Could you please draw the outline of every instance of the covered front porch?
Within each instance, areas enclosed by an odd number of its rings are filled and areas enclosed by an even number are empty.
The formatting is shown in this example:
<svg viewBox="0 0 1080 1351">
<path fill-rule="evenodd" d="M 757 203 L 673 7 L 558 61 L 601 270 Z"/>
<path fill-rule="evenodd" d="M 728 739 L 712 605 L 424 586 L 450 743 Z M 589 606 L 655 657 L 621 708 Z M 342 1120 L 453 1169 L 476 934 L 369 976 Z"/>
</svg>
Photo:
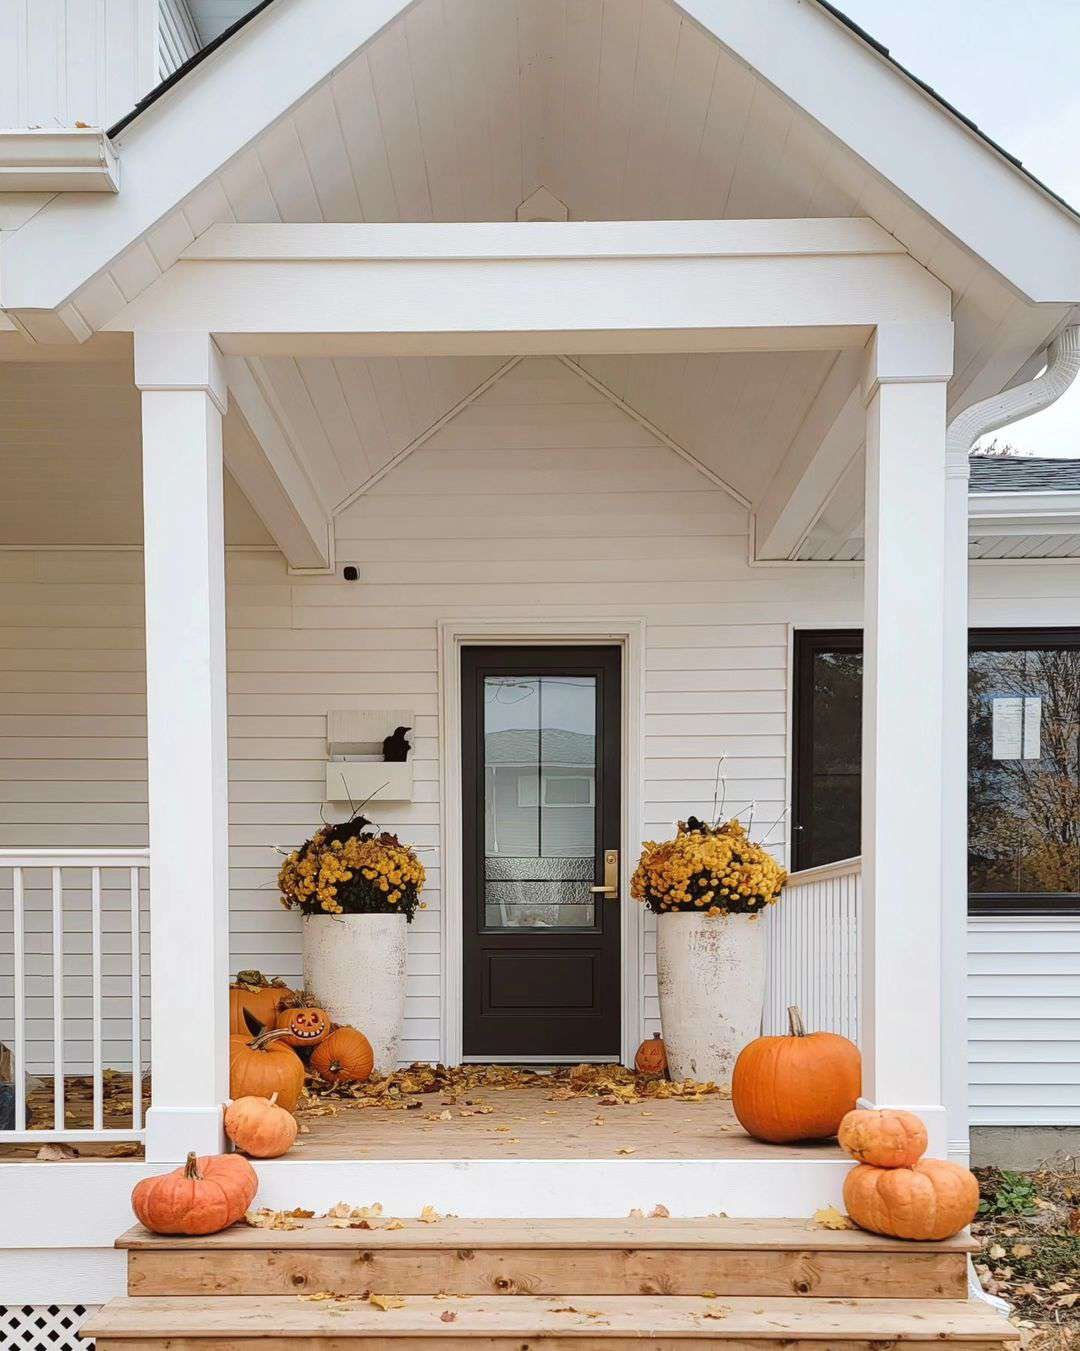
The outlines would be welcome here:
<svg viewBox="0 0 1080 1351">
<path fill-rule="evenodd" d="M 429 898 L 410 935 L 407 1060 L 463 1059 L 460 660 L 476 645 L 610 643 L 622 652 L 618 1057 L 625 1062 L 657 1020 L 653 929 L 627 892 L 640 841 L 709 804 L 721 761 L 731 802 L 754 803 L 755 833 L 786 857 L 789 639 L 799 624 L 864 621 L 863 860 L 794 878 L 770 923 L 766 1031 L 781 1031 L 786 1004 L 801 1002 L 809 1023 L 858 1038 L 867 1102 L 914 1107 L 929 1122 L 933 1152 L 963 1152 L 963 818 L 966 507 L 962 480 L 946 477 L 945 433 L 953 338 L 947 289 L 870 220 L 610 224 L 213 226 L 106 328 L 131 337 L 141 408 L 144 552 L 107 565 L 132 588 L 145 567 L 149 851 L 8 852 L 15 980 L 11 1039 L 16 1063 L 53 1077 L 53 1125 L 32 1139 L 142 1139 L 151 1162 L 218 1148 L 228 1082 L 224 1028 L 229 974 L 244 964 L 296 978 L 298 931 L 274 921 L 274 847 L 292 847 L 319 822 L 328 709 L 413 709 L 417 792 L 379 820 L 428 852 Z M 303 370 L 309 408 L 327 433 L 334 406 L 320 377 L 349 363 L 465 361 L 479 355 L 495 369 L 325 513 L 305 471 L 287 372 Z M 705 376 L 703 426 L 725 417 L 724 382 L 756 382 L 786 363 L 777 387 L 788 389 L 803 356 L 817 362 L 771 443 L 760 410 L 746 422 L 778 461 L 755 502 L 736 485 L 752 444 L 737 438 L 691 451 L 640 410 L 667 360 Z M 808 532 L 823 491 L 865 447 L 865 565 L 840 572 L 769 560 L 779 538 Z M 440 1145 L 438 1131 L 366 1112 L 346 1129 L 339 1118 L 315 1118 L 300 1157 L 371 1158 Z M 665 1144 L 644 1114 L 627 1149 L 652 1159 L 757 1157 L 716 1104 L 686 1105 Z M 136 1103 L 129 1127 L 105 1124 L 99 1088 L 106 1067 L 149 1069 L 152 1092 L 144 1126 Z M 227 551 L 223 512 L 224 468 L 273 535 L 275 548 Z M 553 1158 L 543 1107 L 507 1132 L 521 1158 Z M 90 1120 L 76 1128 L 59 1105 L 65 1071 L 90 1074 Z M 608 1128 L 573 1121 L 557 1142 L 564 1156 L 594 1157 Z M 457 1130 L 469 1157 L 502 1158 L 509 1147 L 469 1121 Z M 14 1144 L 26 1128 L 22 1076 L 17 1074 Z M 78 1051 L 65 1047 L 65 1018 L 77 1023 Z M 918 840 L 918 886 L 911 886 L 912 840 Z M 86 559 L 87 582 L 106 561 Z"/>
</svg>

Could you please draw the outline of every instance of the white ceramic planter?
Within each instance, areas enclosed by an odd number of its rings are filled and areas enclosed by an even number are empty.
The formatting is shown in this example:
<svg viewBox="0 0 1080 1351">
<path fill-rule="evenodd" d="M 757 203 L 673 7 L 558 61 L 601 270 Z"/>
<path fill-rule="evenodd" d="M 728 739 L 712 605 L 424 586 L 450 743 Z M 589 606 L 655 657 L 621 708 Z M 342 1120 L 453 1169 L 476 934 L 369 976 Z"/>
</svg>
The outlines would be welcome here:
<svg viewBox="0 0 1080 1351">
<path fill-rule="evenodd" d="M 348 914 L 339 916 L 304 916 L 304 985 L 318 996 L 335 1022 L 355 1027 L 366 1035 L 373 1048 L 375 1071 L 386 1074 L 397 1068 L 404 1021 L 406 985 L 407 921 L 401 914 Z"/>
<path fill-rule="evenodd" d="M 657 916 L 657 973 L 662 1029 L 672 1078 L 730 1084 L 735 1060 L 743 1047 L 760 1034 L 765 988 L 765 928 L 761 918 L 743 915 L 709 917 L 703 914 L 673 912 Z"/>
</svg>

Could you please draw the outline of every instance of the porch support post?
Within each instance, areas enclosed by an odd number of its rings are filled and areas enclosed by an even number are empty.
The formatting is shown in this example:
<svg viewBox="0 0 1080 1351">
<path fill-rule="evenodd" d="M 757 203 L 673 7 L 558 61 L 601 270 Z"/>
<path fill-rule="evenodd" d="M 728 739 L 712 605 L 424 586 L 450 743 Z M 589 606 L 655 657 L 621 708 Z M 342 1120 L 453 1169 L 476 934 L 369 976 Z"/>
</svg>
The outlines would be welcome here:
<svg viewBox="0 0 1080 1351">
<path fill-rule="evenodd" d="M 865 630 L 862 805 L 863 895 L 860 1007 L 864 1099 L 870 1105 L 909 1108 L 925 1119 L 931 1140 L 931 1153 L 941 1157 L 946 1144 L 941 1071 L 942 760 L 943 708 L 946 383 L 952 370 L 952 325 L 946 321 L 880 326 L 869 346 L 864 391 L 866 410 L 866 495 Z"/>
<path fill-rule="evenodd" d="M 181 1161 L 189 1151 L 217 1153 L 223 1145 L 222 1106 L 228 1094 L 228 892 L 222 416 L 228 398 L 220 354 L 207 334 L 135 334 L 135 380 L 142 392 L 143 481 L 151 888 L 151 1044 L 152 1104 L 147 1117 L 146 1154 L 150 1160 Z"/>
</svg>

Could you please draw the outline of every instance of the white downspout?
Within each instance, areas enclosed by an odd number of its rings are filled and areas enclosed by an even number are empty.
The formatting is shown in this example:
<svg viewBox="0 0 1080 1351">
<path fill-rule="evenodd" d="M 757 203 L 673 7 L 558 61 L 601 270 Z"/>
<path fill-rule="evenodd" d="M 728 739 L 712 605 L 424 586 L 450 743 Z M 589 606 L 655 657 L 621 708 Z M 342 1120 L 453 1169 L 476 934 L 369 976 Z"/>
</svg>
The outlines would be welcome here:
<svg viewBox="0 0 1080 1351">
<path fill-rule="evenodd" d="M 945 579 L 943 689 L 945 710 L 942 770 L 943 852 L 942 979 L 942 1098 L 948 1117 L 949 1156 L 967 1164 L 969 1157 L 968 1059 L 966 1000 L 968 928 L 967 908 L 968 650 L 968 525 L 969 451 L 980 437 L 1045 409 L 1066 392 L 1080 371 L 1080 327 L 1068 327 L 1050 345 L 1046 370 L 1037 378 L 970 406 L 950 423 L 946 432 Z"/>
</svg>

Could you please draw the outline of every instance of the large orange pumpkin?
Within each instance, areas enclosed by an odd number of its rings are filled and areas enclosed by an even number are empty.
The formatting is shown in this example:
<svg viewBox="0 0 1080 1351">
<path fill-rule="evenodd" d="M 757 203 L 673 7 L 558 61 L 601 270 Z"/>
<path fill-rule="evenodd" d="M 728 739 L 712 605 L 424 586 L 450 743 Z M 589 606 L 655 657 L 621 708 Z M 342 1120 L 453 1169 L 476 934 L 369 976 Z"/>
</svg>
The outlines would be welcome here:
<svg viewBox="0 0 1080 1351">
<path fill-rule="evenodd" d="M 652 1037 L 645 1040 L 641 1043 L 635 1055 L 634 1068 L 640 1073 L 645 1075 L 658 1076 L 664 1075 L 667 1071 L 668 1065 L 665 1045 L 659 1033 L 654 1033 Z"/>
<path fill-rule="evenodd" d="M 369 1041 L 363 1033 L 349 1026 L 338 1026 L 313 1049 L 310 1065 L 323 1079 L 332 1084 L 340 1082 L 362 1082 L 370 1078 L 374 1065 L 373 1050 Z"/>
<path fill-rule="evenodd" d="M 286 1033 L 271 1031 L 255 1036 L 231 1036 L 230 1041 L 230 1095 L 234 1099 L 250 1096 L 270 1098 L 276 1092 L 281 1108 L 290 1112 L 295 1108 L 305 1077 L 303 1062 L 284 1041 Z"/>
<path fill-rule="evenodd" d="M 258 1188 L 258 1178 L 251 1164 L 238 1154 L 198 1157 L 190 1152 L 184 1165 L 170 1173 L 141 1180 L 133 1190 L 131 1201 L 136 1217 L 147 1229 L 160 1234 L 185 1235 L 203 1235 L 219 1232 L 239 1220 L 250 1207 Z"/>
<path fill-rule="evenodd" d="M 751 1136 L 772 1143 L 825 1138 L 835 1135 L 845 1114 L 855 1108 L 861 1089 L 861 1057 L 858 1048 L 845 1037 L 825 1032 L 807 1034 L 798 1008 L 789 1008 L 790 1035 L 760 1037 L 743 1048 L 736 1062 L 732 1082 L 732 1106 L 738 1120 Z"/>
<path fill-rule="evenodd" d="M 923 1159 L 910 1167 L 880 1168 L 861 1163 L 847 1174 L 843 1190 L 845 1206 L 851 1218 L 860 1228 L 891 1237 L 919 1240 L 943 1240 L 957 1233 L 972 1221 L 978 1209 L 979 1189 L 974 1175 L 961 1165 L 950 1161 Z"/>
<path fill-rule="evenodd" d="M 848 1113 L 842 1120 L 838 1133 L 838 1142 L 844 1150 L 859 1162 L 885 1168 L 910 1167 L 920 1159 L 927 1149 L 928 1139 L 926 1127 L 918 1116 L 910 1112 L 889 1109 L 871 1110 L 856 1109 Z"/>
<path fill-rule="evenodd" d="M 325 1010 L 315 1006 L 281 1007 L 276 1016 L 276 1029 L 284 1033 L 286 1042 L 293 1047 L 312 1047 L 322 1040 L 329 1034 L 331 1027 L 331 1019 Z"/>
<path fill-rule="evenodd" d="M 292 991 L 282 982 L 269 980 L 257 971 L 241 971 L 229 990 L 230 1034 L 242 1035 L 249 1029 L 244 1016 L 246 1010 L 264 1027 L 274 1027 L 277 1014 L 283 1000 L 291 995 Z"/>
<path fill-rule="evenodd" d="M 253 1096 L 240 1097 L 229 1104 L 225 1111 L 224 1124 L 227 1137 L 244 1153 L 257 1158 L 275 1158 L 285 1154 L 295 1142 L 299 1126 L 292 1114 L 276 1104 L 277 1093 L 268 1098 Z"/>
</svg>

